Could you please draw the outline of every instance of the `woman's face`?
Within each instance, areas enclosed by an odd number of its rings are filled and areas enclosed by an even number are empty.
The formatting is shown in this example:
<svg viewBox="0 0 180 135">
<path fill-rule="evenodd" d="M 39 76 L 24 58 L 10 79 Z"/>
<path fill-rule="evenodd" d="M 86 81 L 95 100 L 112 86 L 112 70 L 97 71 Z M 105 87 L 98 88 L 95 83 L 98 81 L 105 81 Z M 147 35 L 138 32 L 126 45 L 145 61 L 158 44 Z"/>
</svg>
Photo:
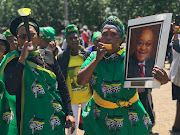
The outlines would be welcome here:
<svg viewBox="0 0 180 135">
<path fill-rule="evenodd" d="M 40 37 L 38 37 L 37 47 L 38 46 L 42 46 L 40 47 L 46 48 L 49 44 L 49 42 L 44 39 Z"/>
<path fill-rule="evenodd" d="M 119 51 L 119 48 L 121 41 L 120 33 L 113 27 L 112 26 L 108 26 L 104 29 L 103 29 L 102 33 L 101 42 L 105 44 L 112 44 L 112 48 L 111 50 L 107 50 L 107 53 L 111 54 L 116 52 Z"/>
<path fill-rule="evenodd" d="M 19 28 L 17 35 L 19 43 L 21 47 L 24 45 L 25 41 L 28 41 L 28 36 L 27 38 L 25 26 L 23 26 Z M 29 26 L 29 29 L 31 38 L 32 44 L 34 48 L 33 50 L 35 50 L 37 46 L 38 38 L 37 33 L 34 27 L 33 26 Z"/>
<path fill-rule="evenodd" d="M 7 37 L 7 41 L 9 42 L 10 46 L 10 51 L 16 50 L 18 42 L 17 44 L 17 40 L 16 37 L 12 36 L 8 36 L 10 37 Z"/>
<path fill-rule="evenodd" d="M 0 40 L 0 54 L 3 55 L 6 50 L 6 46 L 4 41 Z"/>
<path fill-rule="evenodd" d="M 77 33 L 70 33 L 67 37 L 67 42 L 68 46 L 72 49 L 77 49 L 79 44 L 79 38 Z"/>
</svg>

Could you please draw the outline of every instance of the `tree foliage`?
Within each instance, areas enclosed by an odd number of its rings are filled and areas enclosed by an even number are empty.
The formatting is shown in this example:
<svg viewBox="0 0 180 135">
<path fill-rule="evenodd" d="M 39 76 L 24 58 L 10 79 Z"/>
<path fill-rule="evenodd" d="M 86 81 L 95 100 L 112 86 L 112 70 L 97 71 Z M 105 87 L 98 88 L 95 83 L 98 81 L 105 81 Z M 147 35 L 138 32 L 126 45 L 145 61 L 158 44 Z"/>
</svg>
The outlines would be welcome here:
<svg viewBox="0 0 180 135">
<path fill-rule="evenodd" d="M 80 27 L 86 24 L 91 30 L 94 26 L 98 26 L 99 29 L 104 20 L 110 15 L 114 15 L 119 17 L 123 22 L 126 26 L 129 19 L 137 18 L 135 17 L 140 16 L 142 17 L 156 14 L 165 13 L 173 13 L 173 19 L 176 14 L 180 14 L 180 0 L 124 0 L 68 0 L 68 16 L 70 24 L 74 24 Z M 10 23 L 12 19 L 18 16 L 17 10 L 20 8 L 25 7 L 31 8 L 32 12 L 31 17 L 35 18 L 38 22 L 40 26 L 51 26 L 55 28 L 58 34 L 64 27 L 64 0 L 1 0 L 0 3 L 1 4 L 0 9 L 1 16 L 0 17 L 0 26 L 8 28 Z"/>
</svg>

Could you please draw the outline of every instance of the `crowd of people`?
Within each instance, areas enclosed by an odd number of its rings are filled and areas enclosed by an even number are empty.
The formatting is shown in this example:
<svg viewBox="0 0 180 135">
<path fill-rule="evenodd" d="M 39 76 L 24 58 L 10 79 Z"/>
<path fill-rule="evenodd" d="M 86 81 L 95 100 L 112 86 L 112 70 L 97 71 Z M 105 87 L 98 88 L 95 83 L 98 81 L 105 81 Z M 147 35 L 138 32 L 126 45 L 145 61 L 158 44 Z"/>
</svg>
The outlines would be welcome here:
<svg viewBox="0 0 180 135">
<path fill-rule="evenodd" d="M 73 24 L 68 25 L 65 29 L 61 31 L 62 39 L 60 44 L 55 38 L 56 32 L 53 27 L 40 27 L 36 20 L 30 17 L 28 22 L 31 41 L 28 41 L 27 31 L 22 17 L 18 17 L 13 19 L 8 29 L 4 33 L 0 34 L 0 104 L 0 133 L 3 135 L 28 135 L 32 134 L 47 135 L 65 135 L 65 128 L 68 128 L 67 135 L 77 135 L 79 113 L 79 105 L 82 111 L 81 118 L 85 135 L 110 135 L 114 134 L 123 135 L 149 135 L 155 123 L 155 116 L 151 92 L 153 88 L 124 88 L 124 67 L 126 50 L 125 39 L 125 29 L 123 24 L 117 16 L 109 16 L 102 25 L 99 31 L 97 27 L 91 32 L 85 24 L 81 29 Z M 142 29 L 137 39 L 134 50 L 129 59 L 129 68 L 128 77 L 153 77 L 159 81 L 161 85 L 165 84 L 170 80 L 172 83 L 172 96 L 173 100 L 177 100 L 177 110 L 174 124 L 171 131 L 180 133 L 180 78 L 179 74 L 180 60 L 180 42 L 179 26 L 173 24 L 171 34 L 173 49 L 173 58 L 169 76 L 163 69 L 155 65 L 155 61 L 149 57 L 156 39 L 153 36 L 153 29 L 149 28 Z M 27 47 L 33 47 L 32 51 Z"/>
</svg>

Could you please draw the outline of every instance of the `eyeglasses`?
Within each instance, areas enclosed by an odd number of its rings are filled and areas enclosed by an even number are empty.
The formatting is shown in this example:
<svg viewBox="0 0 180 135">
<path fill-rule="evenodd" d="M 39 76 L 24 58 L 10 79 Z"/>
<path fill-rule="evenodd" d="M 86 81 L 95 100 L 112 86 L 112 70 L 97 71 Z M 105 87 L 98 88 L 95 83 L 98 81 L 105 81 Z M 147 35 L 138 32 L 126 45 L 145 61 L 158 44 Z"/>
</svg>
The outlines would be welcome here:
<svg viewBox="0 0 180 135">
<path fill-rule="evenodd" d="M 26 34 L 23 34 L 19 35 L 19 38 L 23 40 L 24 40 L 28 37 L 27 36 Z M 35 35 L 35 33 L 30 33 L 30 37 L 33 38 Z"/>
<path fill-rule="evenodd" d="M 138 44 L 138 46 L 142 47 L 144 44 L 147 48 L 148 47 L 152 46 L 152 43 L 147 43 L 149 42 L 146 43 L 140 42 L 136 43 Z"/>
</svg>

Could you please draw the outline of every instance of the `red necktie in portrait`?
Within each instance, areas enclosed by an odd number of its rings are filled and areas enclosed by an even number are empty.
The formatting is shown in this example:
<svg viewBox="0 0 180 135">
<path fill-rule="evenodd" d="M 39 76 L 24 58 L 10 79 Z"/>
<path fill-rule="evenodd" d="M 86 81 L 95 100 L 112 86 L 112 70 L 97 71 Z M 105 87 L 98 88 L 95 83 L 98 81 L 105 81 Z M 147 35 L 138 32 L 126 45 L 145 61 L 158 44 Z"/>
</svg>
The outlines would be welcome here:
<svg viewBox="0 0 180 135">
<path fill-rule="evenodd" d="M 143 66 L 145 65 L 141 64 L 139 65 L 140 67 L 140 73 L 141 77 L 145 77 L 143 70 Z M 145 92 L 145 88 L 138 88 L 138 93 L 140 93 Z"/>
<path fill-rule="evenodd" d="M 143 66 L 145 65 L 141 64 L 138 66 L 140 66 L 140 70 L 141 74 L 140 72 L 141 77 L 145 77 L 143 70 Z"/>
</svg>

